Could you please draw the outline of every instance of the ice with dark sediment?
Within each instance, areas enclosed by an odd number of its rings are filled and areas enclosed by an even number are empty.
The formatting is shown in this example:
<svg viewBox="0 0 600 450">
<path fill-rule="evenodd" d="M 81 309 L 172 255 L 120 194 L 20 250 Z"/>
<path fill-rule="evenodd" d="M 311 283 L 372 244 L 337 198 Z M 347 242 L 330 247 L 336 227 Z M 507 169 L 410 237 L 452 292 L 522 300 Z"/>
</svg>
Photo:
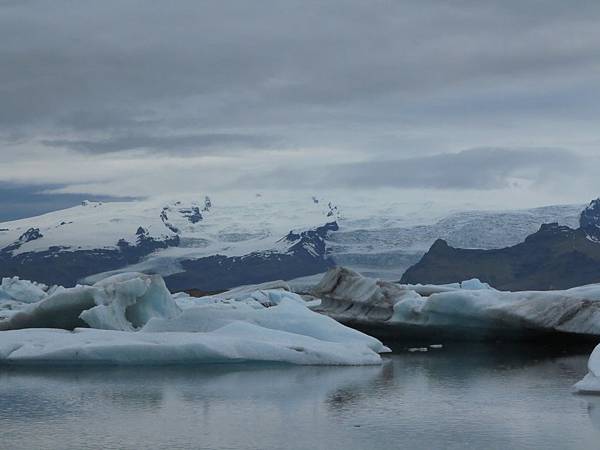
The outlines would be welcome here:
<svg viewBox="0 0 600 450">
<path fill-rule="evenodd" d="M 336 268 L 329 271 L 311 293 L 323 301 L 317 310 L 345 323 L 351 323 L 369 327 L 384 327 L 391 333 L 418 332 L 426 334 L 440 331 L 464 338 L 495 337 L 499 336 L 520 338 L 531 334 L 556 333 L 584 336 L 600 336 L 600 285 L 589 285 L 561 291 L 544 291 L 510 292 L 498 291 L 477 280 L 472 280 L 450 285 L 405 285 L 364 277 L 350 269 Z"/>
</svg>

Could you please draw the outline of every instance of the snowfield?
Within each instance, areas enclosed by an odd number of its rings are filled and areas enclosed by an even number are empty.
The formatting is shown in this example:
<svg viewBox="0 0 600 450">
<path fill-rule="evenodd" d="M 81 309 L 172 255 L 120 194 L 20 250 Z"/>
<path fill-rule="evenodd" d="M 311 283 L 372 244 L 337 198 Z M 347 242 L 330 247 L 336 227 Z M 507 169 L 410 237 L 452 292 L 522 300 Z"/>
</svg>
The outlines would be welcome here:
<svg viewBox="0 0 600 450">
<path fill-rule="evenodd" d="M 110 277 L 91 286 L 79 286 L 72 288 L 54 288 L 35 302 L 33 295 L 41 295 L 36 284 L 20 280 L 6 281 L 7 286 L 21 285 L 20 289 L 8 290 L 21 296 L 19 301 L 3 290 L 0 305 L 11 304 L 10 312 L 0 324 L 0 364 L 58 363 L 63 364 L 190 364 L 257 361 L 303 364 L 358 365 L 382 363 L 379 353 L 389 351 L 380 341 L 343 325 L 330 318 L 311 311 L 301 297 L 286 290 L 286 286 L 280 282 L 260 287 L 247 287 L 217 296 L 195 299 L 183 294 L 172 296 L 159 275 L 128 273 Z M 32 297 L 23 300 L 22 293 L 29 291 Z"/>
<path fill-rule="evenodd" d="M 214 256 L 239 257 L 258 252 L 287 253 L 291 244 L 282 239 L 291 232 L 310 230 L 335 221 L 340 229 L 327 236 L 327 253 L 337 263 L 384 279 L 399 279 L 407 268 L 417 262 L 437 238 L 443 238 L 452 245 L 464 248 L 501 248 L 519 243 L 543 223 L 556 221 L 565 225 L 576 225 L 583 205 L 564 205 L 512 211 L 490 210 L 490 206 L 468 204 L 452 206 L 443 201 L 420 203 L 395 200 L 386 195 L 348 198 L 339 203 L 334 195 L 313 196 L 308 193 L 281 196 L 250 194 L 246 195 L 209 197 L 204 195 L 175 199 L 153 199 L 124 202 L 85 202 L 79 206 L 34 217 L 0 224 L 0 246 L 7 260 L 23 257 L 55 259 L 56 254 L 85 251 L 98 253 L 122 250 L 124 245 L 134 246 L 142 239 L 155 245 L 133 261 L 124 262 L 117 268 L 101 269 L 77 279 L 81 282 L 92 283 L 114 273 L 133 272 L 159 273 L 164 277 L 182 272 L 181 262 Z"/>
</svg>

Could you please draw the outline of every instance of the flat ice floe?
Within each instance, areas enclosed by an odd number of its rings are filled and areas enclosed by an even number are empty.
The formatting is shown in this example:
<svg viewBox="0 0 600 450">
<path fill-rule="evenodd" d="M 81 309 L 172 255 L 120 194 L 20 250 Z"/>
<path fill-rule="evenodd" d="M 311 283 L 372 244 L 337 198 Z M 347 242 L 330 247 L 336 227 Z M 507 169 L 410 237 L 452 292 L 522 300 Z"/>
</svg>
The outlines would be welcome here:
<svg viewBox="0 0 600 450">
<path fill-rule="evenodd" d="M 561 333 L 584 336 L 600 336 L 600 285 L 589 285 L 562 291 L 503 292 L 495 290 L 476 280 L 470 280 L 460 284 L 440 286 L 428 285 L 402 285 L 364 277 L 348 269 L 338 268 L 329 271 L 320 283 L 313 289 L 313 295 L 323 300 L 320 311 L 342 322 L 377 327 L 385 327 L 391 332 L 417 332 L 422 333 L 443 331 L 462 338 L 493 338 L 499 336 L 519 338 L 538 333 Z"/>
<path fill-rule="evenodd" d="M 29 329 L 0 332 L 0 364 L 90 364 L 147 365 L 254 362 L 278 362 L 296 364 L 325 365 L 368 365 L 381 363 L 380 356 L 366 346 L 323 341 L 315 338 L 277 330 L 272 330 L 238 320 L 210 332 L 131 332 L 77 328 L 73 331 L 53 329 Z"/>
<path fill-rule="evenodd" d="M 196 299 L 183 294 L 171 296 L 160 276 L 128 273 L 105 279 L 92 286 L 78 286 L 70 289 L 60 288 L 36 301 L 22 302 L 19 310 L 0 322 L 0 364 L 116 364 L 120 365 L 217 363 L 232 362 L 279 362 L 297 364 L 339 365 L 365 365 L 382 363 L 379 353 L 389 351 L 380 341 L 310 310 L 306 302 L 281 282 L 237 289 L 221 295 Z"/>
</svg>

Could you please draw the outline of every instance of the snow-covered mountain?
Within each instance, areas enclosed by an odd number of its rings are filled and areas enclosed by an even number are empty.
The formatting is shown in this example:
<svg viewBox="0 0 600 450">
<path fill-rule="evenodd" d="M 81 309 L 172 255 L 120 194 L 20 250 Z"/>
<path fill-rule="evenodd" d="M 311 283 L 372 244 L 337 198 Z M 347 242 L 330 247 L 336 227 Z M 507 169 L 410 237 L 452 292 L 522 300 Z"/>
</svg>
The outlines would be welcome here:
<svg viewBox="0 0 600 450">
<path fill-rule="evenodd" d="M 196 288 L 209 291 L 277 279 L 290 279 L 323 272 L 335 264 L 343 264 L 367 274 L 390 279 L 400 278 L 405 269 L 416 262 L 437 238 L 444 238 L 454 245 L 471 248 L 498 248 L 518 243 L 545 222 L 576 223 L 583 205 L 557 206 L 517 211 L 449 211 L 446 205 L 433 203 L 417 204 L 373 198 L 351 198 L 340 204 L 315 196 L 273 197 L 250 194 L 244 197 L 228 198 L 202 196 L 171 201 L 159 200 L 101 203 L 87 202 L 75 207 L 35 217 L 0 224 L 0 275 L 34 279 L 50 284 L 72 285 L 83 279 L 93 281 L 109 273 L 134 270 L 163 275 L 172 290 Z"/>
</svg>

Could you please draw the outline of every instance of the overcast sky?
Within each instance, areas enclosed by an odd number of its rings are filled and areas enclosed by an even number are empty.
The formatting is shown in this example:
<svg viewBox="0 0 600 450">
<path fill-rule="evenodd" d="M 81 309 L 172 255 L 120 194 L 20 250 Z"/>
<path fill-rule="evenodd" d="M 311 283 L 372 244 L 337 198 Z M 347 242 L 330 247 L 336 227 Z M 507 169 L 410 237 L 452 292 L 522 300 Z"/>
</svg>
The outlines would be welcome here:
<svg viewBox="0 0 600 450">
<path fill-rule="evenodd" d="M 600 195 L 600 5 L 597 0 L 361 1 L 155 1 L 0 0 L 0 219 L 27 215 L 45 208 L 61 207 L 86 196 L 135 197 L 248 190 L 337 190 L 339 196 L 357 189 L 375 194 L 382 189 L 406 200 L 416 191 L 456 198 L 487 199 L 520 206 L 585 201 Z"/>
</svg>

